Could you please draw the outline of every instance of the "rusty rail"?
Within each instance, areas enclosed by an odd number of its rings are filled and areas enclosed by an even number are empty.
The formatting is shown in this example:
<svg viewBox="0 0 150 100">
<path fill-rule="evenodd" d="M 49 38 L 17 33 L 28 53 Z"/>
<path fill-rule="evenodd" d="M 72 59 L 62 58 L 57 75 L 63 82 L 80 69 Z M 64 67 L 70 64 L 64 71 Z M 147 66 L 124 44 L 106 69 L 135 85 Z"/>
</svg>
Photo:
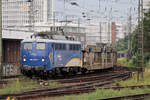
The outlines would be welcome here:
<svg viewBox="0 0 150 100">
<path fill-rule="evenodd" d="M 141 100 L 146 97 L 150 96 L 150 92 L 148 93 L 135 94 L 124 96 L 120 96 L 107 98 L 101 99 L 95 99 L 98 100 L 124 100 L 128 99 L 129 100 L 129 99 L 134 100 Z"/>
<path fill-rule="evenodd" d="M 134 72 L 141 71 L 141 68 L 133 67 L 129 67 L 120 65 L 116 65 L 114 68 L 114 70 L 123 71 L 129 71 Z"/>
</svg>

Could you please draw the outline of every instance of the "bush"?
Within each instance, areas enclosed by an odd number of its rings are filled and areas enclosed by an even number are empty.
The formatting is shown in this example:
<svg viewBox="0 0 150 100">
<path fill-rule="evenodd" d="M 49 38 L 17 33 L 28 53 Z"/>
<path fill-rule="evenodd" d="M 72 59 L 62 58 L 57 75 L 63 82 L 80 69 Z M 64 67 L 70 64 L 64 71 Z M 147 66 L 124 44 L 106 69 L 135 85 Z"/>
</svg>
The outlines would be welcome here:
<svg viewBox="0 0 150 100">
<path fill-rule="evenodd" d="M 126 58 L 120 58 L 118 59 L 117 60 L 117 64 L 124 65 L 122 66 L 127 66 L 128 65 L 127 60 Z"/>
<path fill-rule="evenodd" d="M 146 63 L 145 67 L 150 68 L 150 60 Z"/>
<path fill-rule="evenodd" d="M 132 59 L 131 58 L 128 64 L 129 66 L 136 67 L 138 66 L 138 60 L 136 56 L 133 56 Z"/>
<path fill-rule="evenodd" d="M 149 62 L 150 58 L 150 53 L 148 52 L 147 51 L 144 55 L 144 60 L 145 62 Z"/>
<path fill-rule="evenodd" d="M 131 59 L 130 61 L 129 59 L 128 66 L 129 66 L 133 67 L 134 65 L 133 59 Z"/>
<path fill-rule="evenodd" d="M 117 64 L 119 64 L 123 66 L 136 67 L 137 67 L 138 63 L 137 65 L 137 57 L 131 57 L 133 58 L 128 61 L 127 62 L 127 58 L 121 58 L 117 59 Z"/>
</svg>

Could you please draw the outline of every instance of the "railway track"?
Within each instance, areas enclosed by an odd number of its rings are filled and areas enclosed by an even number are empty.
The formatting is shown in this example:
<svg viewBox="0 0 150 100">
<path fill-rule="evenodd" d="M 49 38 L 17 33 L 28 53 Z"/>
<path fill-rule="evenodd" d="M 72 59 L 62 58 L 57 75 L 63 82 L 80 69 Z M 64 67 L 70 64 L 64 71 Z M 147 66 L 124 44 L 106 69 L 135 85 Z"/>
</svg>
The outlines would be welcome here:
<svg viewBox="0 0 150 100">
<path fill-rule="evenodd" d="M 22 75 L 12 75 L 10 76 L 1 76 L 0 79 L 3 80 L 12 79 L 20 77 Z"/>
<path fill-rule="evenodd" d="M 150 92 L 148 93 L 134 94 L 125 96 L 121 96 L 108 98 L 100 99 L 95 99 L 98 100 L 143 100 L 147 97 L 150 97 Z"/>
<path fill-rule="evenodd" d="M 118 74 L 121 74 L 117 72 L 105 72 L 107 73 L 99 74 L 100 73 L 88 75 L 83 77 L 84 76 L 78 77 L 77 77 L 69 79 L 60 79 L 56 80 L 57 82 L 64 83 L 75 83 L 84 82 L 97 80 L 101 80 L 106 77 L 114 76 Z"/>
<path fill-rule="evenodd" d="M 126 88 L 134 89 L 139 88 L 146 88 L 144 87 L 150 88 L 150 85 L 134 85 L 136 86 L 132 85 L 134 86 L 110 86 L 99 88 L 102 89 L 111 89 L 118 90 Z"/>
<path fill-rule="evenodd" d="M 115 73 L 115 72 L 119 73 L 118 72 L 122 73 L 123 72 L 127 72 L 125 71 L 130 72 L 128 71 L 132 72 L 137 71 L 137 68 L 130 68 L 121 66 L 117 66 L 115 67 L 113 68 L 115 69 L 111 69 L 107 70 L 109 69 L 105 70 L 107 69 L 101 71 L 95 72 L 85 73 L 87 74 L 81 75 L 83 74 L 79 75 L 81 74 L 75 76 L 67 77 L 63 78 L 65 77 L 59 78 L 61 77 L 56 78 L 57 83 L 58 82 L 65 83 L 73 83 L 83 81 L 93 80 L 91 79 L 96 80 L 94 79 L 98 78 L 102 77 L 100 78 L 106 77 L 110 75 Z"/>
<path fill-rule="evenodd" d="M 64 83 L 62 84 L 67 83 L 65 84 L 71 83 L 75 83 L 76 81 L 76 83 L 80 82 L 89 81 L 91 80 L 90 77 L 94 79 L 93 80 L 97 79 L 98 78 L 107 75 L 105 74 L 109 74 L 108 76 L 111 74 L 109 73 L 113 73 L 113 69 L 108 69 L 110 70 L 106 69 L 108 70 L 102 70 L 100 71 L 87 73 L 83 75 L 81 74 L 75 76 L 63 77 L 58 77 L 56 78 L 57 82 Z M 23 75 L 13 75 L 11 76 L 1 76 L 0 79 L 0 88 L 4 87 L 2 86 L 4 85 L 10 82 L 10 81 L 20 77 L 21 76 Z M 55 81 L 54 79 L 53 81 Z"/>
<path fill-rule="evenodd" d="M 108 77 L 103 77 L 103 79 L 98 80 L 98 79 L 94 81 L 92 80 L 87 82 L 87 81 L 77 84 L 66 86 L 61 87 L 57 88 L 53 88 L 40 90 L 31 91 L 15 94 L 0 95 L 0 99 L 4 99 L 8 97 L 9 96 L 13 96 L 17 98 L 17 100 L 28 100 L 30 99 L 37 98 L 50 97 L 59 96 L 73 94 L 85 93 L 93 91 L 100 87 L 104 86 L 108 84 L 114 83 L 115 80 L 123 80 L 128 78 L 131 77 L 131 72 L 123 72 L 125 73 L 120 73 L 113 75 L 108 76 L 110 77 L 106 76 Z M 91 79 L 93 79 L 92 77 Z"/>
<path fill-rule="evenodd" d="M 8 83 L 8 81 L 2 80 L 0 80 L 0 81 L 0 89 L 4 87 L 2 86 Z"/>
<path fill-rule="evenodd" d="M 19 96 L 17 97 L 18 99 L 16 100 L 29 100 L 34 98 L 35 99 L 39 98 L 40 97 L 49 97 L 62 96 L 68 94 L 66 95 L 75 94 L 85 93 L 92 92 L 96 89 L 95 88 L 90 87 L 92 88 L 88 88 L 82 89 L 83 88 L 78 89 L 74 89 L 73 91 L 69 89 L 65 91 L 64 90 L 54 91 L 46 92 L 42 92 L 42 94 L 37 95 L 36 93 L 29 96 L 30 95 L 26 96 Z M 96 99 L 99 100 L 143 100 L 145 98 L 150 96 L 150 93 L 144 93 L 140 94 L 135 94 L 124 96 L 113 97 L 109 98 L 101 99 Z M 135 86 L 121 87 L 117 87 L 114 89 L 118 88 L 116 89 L 129 88 L 133 88 L 131 89 L 138 88 L 143 88 L 147 86 L 150 88 L 150 85 L 137 85 L 139 86 Z M 106 89 L 104 88 L 100 88 L 102 87 L 98 88 L 97 89 Z"/>
<path fill-rule="evenodd" d="M 132 76 L 131 69 L 130 71 L 123 67 L 119 68 L 123 70 L 119 70 L 118 71 L 119 67 L 117 67 L 113 70 L 108 71 L 104 71 L 103 73 L 96 72 L 98 73 L 90 73 L 83 75 L 79 75 L 67 78 L 68 79 L 60 78 L 56 79 L 56 81 L 61 83 L 62 85 L 63 83 L 62 87 L 56 88 L 41 89 L 30 91 L 25 92 L 21 93 L 12 94 L 0 95 L 0 100 L 4 100 L 9 96 L 16 97 L 17 99 L 18 100 L 27 100 L 39 98 L 47 97 L 64 96 L 62 95 L 76 94 L 85 93 L 95 91 L 96 89 L 109 88 L 109 87 L 105 87 L 103 86 L 107 86 L 112 83 L 113 83 L 117 80 L 124 80 L 130 78 Z M 119 86 L 118 88 L 116 87 L 116 89 L 119 89 Z M 115 89 L 115 87 L 112 88 L 114 89 Z M 113 87 L 110 87 L 111 88 Z"/>
<path fill-rule="evenodd" d="M 120 65 L 116 65 L 114 68 L 114 70 L 119 71 L 128 71 L 135 72 L 143 70 L 141 68 L 133 67 L 128 67 Z"/>
<path fill-rule="evenodd" d="M 2 86 L 8 84 L 9 82 L 15 79 L 20 77 L 22 75 L 15 75 L 11 76 L 1 76 L 0 79 L 0 88 L 4 87 Z"/>
</svg>

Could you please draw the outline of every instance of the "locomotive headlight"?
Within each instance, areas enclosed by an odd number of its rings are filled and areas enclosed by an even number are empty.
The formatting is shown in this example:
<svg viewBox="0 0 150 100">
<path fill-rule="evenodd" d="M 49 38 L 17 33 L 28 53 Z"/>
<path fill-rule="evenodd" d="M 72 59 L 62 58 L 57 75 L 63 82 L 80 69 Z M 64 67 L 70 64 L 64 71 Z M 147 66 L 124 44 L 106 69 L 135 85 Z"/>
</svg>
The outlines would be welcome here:
<svg viewBox="0 0 150 100">
<path fill-rule="evenodd" d="M 26 56 L 24 56 L 23 59 L 24 63 L 26 60 Z"/>
<path fill-rule="evenodd" d="M 26 58 L 24 58 L 23 60 L 25 63 L 26 59 Z"/>
<path fill-rule="evenodd" d="M 44 56 L 43 58 L 42 56 L 42 62 L 46 61 L 45 60 Z"/>
<path fill-rule="evenodd" d="M 42 62 L 46 61 L 44 60 L 46 59 L 42 58 Z"/>
</svg>

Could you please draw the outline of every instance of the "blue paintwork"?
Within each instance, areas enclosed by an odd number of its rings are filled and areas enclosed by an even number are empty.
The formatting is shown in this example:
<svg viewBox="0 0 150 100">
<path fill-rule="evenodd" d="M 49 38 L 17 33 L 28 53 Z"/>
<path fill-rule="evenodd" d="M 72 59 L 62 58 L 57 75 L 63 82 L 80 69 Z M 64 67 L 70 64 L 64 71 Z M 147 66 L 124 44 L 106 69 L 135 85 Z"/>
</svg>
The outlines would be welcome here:
<svg viewBox="0 0 150 100">
<path fill-rule="evenodd" d="M 67 63 L 68 62 L 73 58 L 80 58 L 81 60 L 81 50 L 77 51 L 63 50 L 56 50 L 54 54 L 55 55 L 54 66 L 52 67 L 64 67 Z M 58 55 L 62 55 L 62 59 L 60 59 L 56 56 Z"/>
<path fill-rule="evenodd" d="M 44 50 L 36 50 L 36 43 L 38 42 L 32 42 L 32 50 L 24 50 L 24 42 L 22 42 L 21 45 L 21 59 L 20 63 L 24 66 L 33 66 L 31 67 L 43 66 L 44 68 L 44 70 L 51 70 L 52 68 L 59 67 L 65 67 L 65 66 L 67 63 L 68 62 L 73 58 L 79 58 L 81 59 L 81 48 L 80 46 L 80 50 L 76 51 L 70 50 L 66 49 L 68 50 L 55 50 L 56 43 L 49 42 L 45 42 L 46 44 L 46 49 Z M 42 57 L 46 58 L 45 59 L 44 63 L 43 61 L 42 63 Z M 49 59 L 49 55 L 51 52 L 51 58 L 52 60 Z M 26 61 L 23 61 L 24 56 L 26 56 Z M 68 43 L 64 43 L 62 44 L 66 44 Z M 53 49 L 52 47 L 53 44 Z M 61 55 L 61 59 L 60 57 Z M 81 44 L 80 45 L 81 47 Z"/>
<path fill-rule="evenodd" d="M 24 43 L 21 44 L 21 59 L 20 63 L 25 66 L 36 66 L 34 67 L 38 66 L 42 66 L 45 68 L 43 69 L 49 70 L 51 68 L 50 63 L 50 59 L 49 61 L 48 55 L 51 50 L 50 47 L 51 49 L 51 45 L 47 43 L 46 44 L 46 49 L 44 50 L 36 50 L 36 42 L 33 42 L 32 45 L 32 47 L 33 45 L 32 50 L 24 50 Z M 42 63 L 42 57 L 46 58 L 45 59 L 44 63 L 43 61 Z M 23 59 L 25 55 L 26 59 L 25 63 L 23 60 Z"/>
</svg>

